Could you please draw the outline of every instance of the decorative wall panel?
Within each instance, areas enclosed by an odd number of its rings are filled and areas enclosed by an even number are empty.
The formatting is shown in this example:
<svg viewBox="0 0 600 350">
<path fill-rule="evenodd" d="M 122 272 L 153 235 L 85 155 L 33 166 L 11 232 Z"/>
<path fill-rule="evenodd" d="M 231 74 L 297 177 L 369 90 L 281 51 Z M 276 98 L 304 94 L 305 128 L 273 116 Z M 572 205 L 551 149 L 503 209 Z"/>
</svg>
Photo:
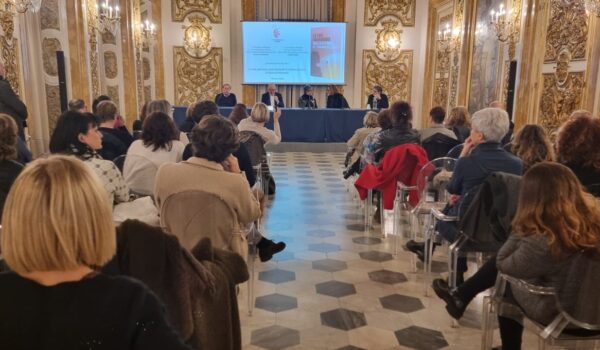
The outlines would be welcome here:
<svg viewBox="0 0 600 350">
<path fill-rule="evenodd" d="M 107 94 L 117 106 L 120 106 L 120 99 L 119 90 L 119 86 L 107 86 L 106 88 L 107 90 Z M 124 111 L 120 111 L 122 115 L 123 112 Z"/>
<path fill-rule="evenodd" d="M 449 86 L 452 51 L 440 46 L 439 40 L 435 40 L 436 51 L 435 60 L 434 80 L 431 106 L 439 106 L 446 108 L 448 104 Z M 447 23 L 452 28 L 452 15 L 446 16 L 439 19 L 438 30 L 445 28 Z"/>
<path fill-rule="evenodd" d="M 55 85 L 45 84 L 46 94 L 46 103 L 48 111 L 48 119 L 49 131 L 50 135 L 51 135 L 56 125 L 57 120 L 61 113 L 60 98 L 60 93 L 59 86 Z"/>
<path fill-rule="evenodd" d="M 450 75 L 450 80 L 449 103 L 448 103 L 450 108 L 455 107 L 457 103 L 458 86 L 459 74 L 459 54 L 462 49 L 462 44 L 460 36 L 456 39 L 456 45 L 452 60 L 452 67 Z M 456 0 L 454 7 L 454 14 L 453 27 L 463 28 L 464 4 L 464 0 Z"/>
<path fill-rule="evenodd" d="M 183 22 L 187 15 L 194 12 L 200 12 L 206 15 L 212 23 L 222 23 L 222 9 L 221 0 L 171 0 L 172 8 L 172 21 L 177 22 Z"/>
<path fill-rule="evenodd" d="M 20 92 L 19 68 L 18 52 L 19 52 L 17 39 L 13 37 L 14 31 L 14 20 L 13 15 L 7 12 L 0 12 L 0 24 L 2 31 L 2 35 L 0 35 L 0 54 L 6 69 L 6 78 L 10 83 L 14 91 L 18 93 Z"/>
<path fill-rule="evenodd" d="M 43 65 L 45 73 L 51 76 L 57 76 L 58 73 L 57 68 L 56 51 L 61 51 L 61 44 L 59 40 L 55 38 L 44 38 L 42 41 L 42 55 Z"/>
<path fill-rule="evenodd" d="M 556 74 L 543 74 L 543 90 L 540 104 L 541 118 L 540 123 L 549 130 L 554 130 L 560 126 L 570 115 L 574 111 L 581 108 L 581 100 L 584 84 L 584 72 L 577 72 L 573 73 L 568 73 L 564 81 L 558 79 Z"/>
<path fill-rule="evenodd" d="M 205 56 L 200 58 L 196 58 L 189 55 L 183 47 L 174 47 L 173 55 L 174 71 L 175 105 L 188 105 L 193 103 L 200 99 L 207 99 L 212 100 L 219 93 L 222 84 L 223 68 L 223 59 L 222 48 L 214 48 Z"/>
<path fill-rule="evenodd" d="M 550 3 L 550 18 L 547 33 L 547 38 L 544 59 L 545 62 L 551 62 L 556 61 L 560 51 L 567 49 L 571 54 L 572 60 L 585 60 L 588 30 L 588 18 L 584 4 L 584 0 L 552 0 Z"/>
<path fill-rule="evenodd" d="M 92 5 L 87 6 L 87 24 L 89 51 L 89 66 L 91 77 L 91 85 L 92 87 L 91 92 L 93 98 L 100 95 L 100 82 L 98 70 L 98 42 L 97 33 L 96 29 L 98 24 L 96 22 L 96 7 Z"/>
<path fill-rule="evenodd" d="M 365 106 L 367 97 L 371 92 L 373 85 L 380 85 L 388 96 L 390 103 L 401 100 L 410 101 L 411 96 L 413 57 L 413 50 L 402 50 L 398 58 L 391 61 L 384 61 L 377 56 L 375 50 L 363 50 L 362 69 L 363 74 L 362 81 L 362 101 L 361 105 Z"/>
<path fill-rule="evenodd" d="M 440 106 L 445 107 L 448 103 L 448 78 L 436 78 L 434 82 L 434 86 L 432 104 L 434 106 Z"/>
<path fill-rule="evenodd" d="M 110 79 L 114 79 L 117 78 L 118 74 L 118 67 L 117 56 L 115 52 L 111 51 L 105 51 L 104 54 L 104 66 L 105 74 L 106 78 Z"/>
<path fill-rule="evenodd" d="M 403 26 L 411 27 L 415 25 L 415 0 L 365 0 L 364 21 L 364 26 L 375 26 L 383 17 L 390 16 L 399 19 Z"/>
<path fill-rule="evenodd" d="M 41 23 L 41 30 L 50 29 L 60 30 L 58 0 L 44 0 L 41 5 L 40 12 L 48 14 L 40 17 Z"/>
</svg>

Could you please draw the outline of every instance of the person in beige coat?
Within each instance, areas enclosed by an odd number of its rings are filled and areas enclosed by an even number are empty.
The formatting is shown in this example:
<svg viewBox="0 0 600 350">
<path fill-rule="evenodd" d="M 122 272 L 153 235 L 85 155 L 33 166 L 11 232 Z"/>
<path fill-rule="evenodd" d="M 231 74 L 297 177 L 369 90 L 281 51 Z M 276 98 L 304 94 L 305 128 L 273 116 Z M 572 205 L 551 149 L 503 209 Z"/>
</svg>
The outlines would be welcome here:
<svg viewBox="0 0 600 350">
<path fill-rule="evenodd" d="M 232 250 L 242 253 L 245 243 L 236 243 L 235 238 L 244 238 L 240 233 L 250 224 L 261 217 L 260 204 L 239 167 L 238 161 L 232 154 L 239 146 L 239 134 L 236 127 L 231 121 L 219 116 L 213 115 L 205 117 L 192 131 L 191 140 L 195 155 L 185 162 L 164 164 L 158 170 L 155 183 L 155 201 L 161 213 L 161 223 L 166 223 L 166 228 L 171 228 L 172 233 L 179 237 L 184 247 L 191 249 L 203 237 L 202 232 L 210 234 L 214 247 Z M 275 243 L 261 236 L 257 244 L 261 261 L 266 261 L 285 248 L 285 243 Z M 202 192 L 198 196 L 180 197 L 180 203 L 172 203 L 168 209 L 164 208 L 169 197 L 191 191 Z M 198 203 L 193 202 L 196 197 Z"/>
</svg>

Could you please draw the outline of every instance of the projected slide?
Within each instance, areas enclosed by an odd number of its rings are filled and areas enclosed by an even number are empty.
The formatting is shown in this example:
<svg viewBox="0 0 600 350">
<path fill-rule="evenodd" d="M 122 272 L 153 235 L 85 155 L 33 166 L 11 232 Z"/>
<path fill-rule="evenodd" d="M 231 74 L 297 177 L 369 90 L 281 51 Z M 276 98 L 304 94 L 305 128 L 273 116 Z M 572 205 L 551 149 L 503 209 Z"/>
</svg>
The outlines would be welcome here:
<svg viewBox="0 0 600 350">
<path fill-rule="evenodd" d="M 346 23 L 308 22 L 243 22 L 243 45 L 244 83 L 249 84 L 272 83 L 299 84 L 343 84 L 345 80 L 345 43 Z"/>
</svg>

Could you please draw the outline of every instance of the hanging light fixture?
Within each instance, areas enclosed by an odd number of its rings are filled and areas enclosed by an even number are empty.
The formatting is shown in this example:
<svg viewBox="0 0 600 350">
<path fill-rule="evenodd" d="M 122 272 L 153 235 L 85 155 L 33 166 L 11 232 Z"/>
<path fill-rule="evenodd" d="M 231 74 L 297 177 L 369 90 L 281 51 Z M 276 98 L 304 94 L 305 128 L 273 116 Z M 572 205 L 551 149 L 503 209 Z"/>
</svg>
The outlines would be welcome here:
<svg viewBox="0 0 600 350">
<path fill-rule="evenodd" d="M 119 26 L 121 17 L 120 16 L 120 9 L 118 5 L 113 6 L 106 0 L 100 6 L 96 5 L 96 12 L 98 28 L 101 32 L 108 32 L 115 35 Z"/>
</svg>

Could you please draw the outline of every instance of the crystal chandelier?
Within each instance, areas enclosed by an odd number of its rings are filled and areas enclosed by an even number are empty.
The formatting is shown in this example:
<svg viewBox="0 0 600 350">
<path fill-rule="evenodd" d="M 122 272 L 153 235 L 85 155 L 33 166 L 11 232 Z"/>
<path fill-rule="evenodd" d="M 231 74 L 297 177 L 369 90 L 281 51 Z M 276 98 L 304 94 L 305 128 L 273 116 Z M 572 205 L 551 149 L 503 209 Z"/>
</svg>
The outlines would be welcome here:
<svg viewBox="0 0 600 350">
<path fill-rule="evenodd" d="M 97 10 L 96 14 L 97 18 L 98 29 L 102 32 L 109 33 L 116 35 L 117 30 L 119 26 L 121 17 L 120 16 L 120 9 L 118 5 L 112 6 L 108 1 L 104 1 L 101 6 L 96 5 Z"/>
<path fill-rule="evenodd" d="M 14 14 L 19 13 L 25 13 L 30 10 L 30 11 L 35 12 L 39 11 L 41 6 L 42 0 L 8 0 L 3 4 L 5 5 L 1 12 L 9 12 Z"/>
<path fill-rule="evenodd" d="M 586 8 L 589 12 L 594 14 L 599 17 L 600 17 L 600 0 L 586 0 L 585 3 Z"/>
</svg>

